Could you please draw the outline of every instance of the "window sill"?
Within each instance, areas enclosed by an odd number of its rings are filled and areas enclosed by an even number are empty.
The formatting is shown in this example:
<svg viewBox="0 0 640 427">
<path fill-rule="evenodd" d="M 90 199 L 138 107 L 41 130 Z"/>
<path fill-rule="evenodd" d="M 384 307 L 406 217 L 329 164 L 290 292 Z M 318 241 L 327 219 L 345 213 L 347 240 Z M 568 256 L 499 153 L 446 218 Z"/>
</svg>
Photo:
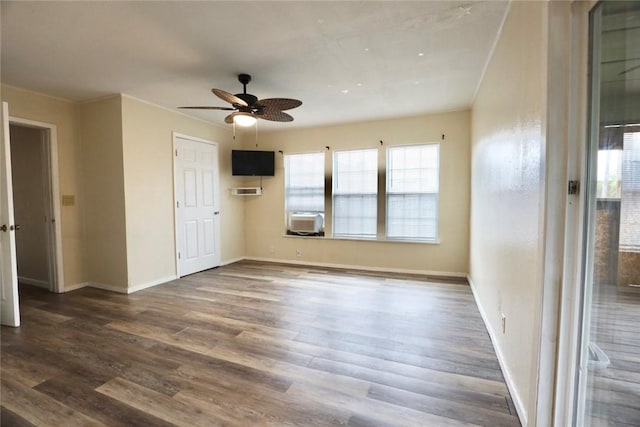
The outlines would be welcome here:
<svg viewBox="0 0 640 427">
<path fill-rule="evenodd" d="M 376 243 L 388 243 L 415 244 L 434 245 L 438 245 L 441 243 L 440 240 L 427 241 L 425 240 L 403 240 L 381 239 L 345 237 L 319 236 L 288 235 L 284 233 L 283 238 L 303 239 L 307 239 L 341 241 L 367 242 Z"/>
</svg>

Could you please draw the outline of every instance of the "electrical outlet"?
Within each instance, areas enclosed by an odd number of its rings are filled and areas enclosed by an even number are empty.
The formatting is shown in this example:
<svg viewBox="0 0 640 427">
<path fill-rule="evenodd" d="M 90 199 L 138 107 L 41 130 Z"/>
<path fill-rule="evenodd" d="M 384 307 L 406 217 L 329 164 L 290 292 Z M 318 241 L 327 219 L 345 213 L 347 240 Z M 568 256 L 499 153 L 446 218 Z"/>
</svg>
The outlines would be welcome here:
<svg viewBox="0 0 640 427">
<path fill-rule="evenodd" d="M 502 333 L 505 334 L 506 332 L 506 317 L 504 313 L 502 313 L 501 316 L 501 321 Z"/>
<path fill-rule="evenodd" d="M 301 251 L 300 249 L 296 249 L 296 257 L 301 257 Z"/>
</svg>

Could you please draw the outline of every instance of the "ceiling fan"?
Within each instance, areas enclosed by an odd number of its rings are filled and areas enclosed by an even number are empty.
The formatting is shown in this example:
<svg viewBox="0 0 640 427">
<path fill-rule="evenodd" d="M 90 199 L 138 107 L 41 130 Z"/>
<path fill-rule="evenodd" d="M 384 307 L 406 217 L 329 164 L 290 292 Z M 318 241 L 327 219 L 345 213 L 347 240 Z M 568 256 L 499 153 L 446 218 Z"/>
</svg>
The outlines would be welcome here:
<svg viewBox="0 0 640 427">
<path fill-rule="evenodd" d="M 247 74 L 241 74 L 237 76 L 239 81 L 243 86 L 243 93 L 233 95 L 221 89 L 212 88 L 212 92 L 221 99 L 231 104 L 233 107 L 201 106 L 194 106 L 178 107 L 184 109 L 199 109 L 216 110 L 235 111 L 224 118 L 225 122 L 230 124 L 233 123 L 242 126 L 250 126 L 254 124 L 258 118 L 271 121 L 282 122 L 290 122 L 294 120 L 292 116 L 283 111 L 298 107 L 303 104 L 300 100 L 285 98 L 269 98 L 260 100 L 254 95 L 247 93 L 246 88 L 247 84 L 251 81 L 251 76 Z"/>
</svg>

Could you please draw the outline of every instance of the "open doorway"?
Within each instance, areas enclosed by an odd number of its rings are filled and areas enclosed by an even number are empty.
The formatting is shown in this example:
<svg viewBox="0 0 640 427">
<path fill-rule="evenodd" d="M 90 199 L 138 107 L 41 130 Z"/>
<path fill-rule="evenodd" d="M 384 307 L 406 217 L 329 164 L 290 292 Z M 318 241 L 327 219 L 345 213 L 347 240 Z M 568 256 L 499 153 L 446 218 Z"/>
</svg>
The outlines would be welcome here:
<svg viewBox="0 0 640 427">
<path fill-rule="evenodd" d="M 19 285 L 32 285 L 44 288 L 52 292 L 61 292 L 61 249 L 59 243 L 59 225 L 55 222 L 59 215 L 59 211 L 54 194 L 55 182 L 54 165 L 55 149 L 52 145 L 55 141 L 55 126 L 11 118 L 10 123 L 10 133 L 14 212 L 16 227 L 16 254 L 18 281 Z"/>
</svg>

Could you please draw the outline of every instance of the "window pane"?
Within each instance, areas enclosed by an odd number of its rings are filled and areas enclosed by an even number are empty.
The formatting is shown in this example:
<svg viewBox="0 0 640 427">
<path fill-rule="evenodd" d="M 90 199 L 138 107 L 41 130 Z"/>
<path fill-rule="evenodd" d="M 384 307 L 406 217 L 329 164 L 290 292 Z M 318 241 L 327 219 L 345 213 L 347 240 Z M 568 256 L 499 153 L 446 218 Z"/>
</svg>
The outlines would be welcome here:
<svg viewBox="0 0 640 427">
<path fill-rule="evenodd" d="M 334 153 L 333 190 L 333 232 L 335 236 L 344 237 L 360 237 L 375 238 L 377 234 L 377 178 L 378 174 L 376 149 L 340 151 Z"/>
<path fill-rule="evenodd" d="M 621 188 L 620 225 L 620 248 L 629 251 L 640 252 L 640 132 L 628 132 L 624 134 L 622 155 L 621 176 Z"/>
<path fill-rule="evenodd" d="M 436 240 L 438 236 L 438 204 L 439 182 L 439 144 L 434 144 L 423 145 L 395 147 L 388 148 L 387 184 L 387 214 L 386 233 L 388 239 L 423 240 Z"/>
<path fill-rule="evenodd" d="M 598 151 L 597 174 L 597 198 L 621 198 L 621 184 L 622 150 L 614 149 L 602 149 Z"/>
<path fill-rule="evenodd" d="M 324 213 L 324 153 L 307 153 L 303 154 L 293 154 L 285 155 L 285 204 L 287 213 L 295 212 Z"/>
</svg>

